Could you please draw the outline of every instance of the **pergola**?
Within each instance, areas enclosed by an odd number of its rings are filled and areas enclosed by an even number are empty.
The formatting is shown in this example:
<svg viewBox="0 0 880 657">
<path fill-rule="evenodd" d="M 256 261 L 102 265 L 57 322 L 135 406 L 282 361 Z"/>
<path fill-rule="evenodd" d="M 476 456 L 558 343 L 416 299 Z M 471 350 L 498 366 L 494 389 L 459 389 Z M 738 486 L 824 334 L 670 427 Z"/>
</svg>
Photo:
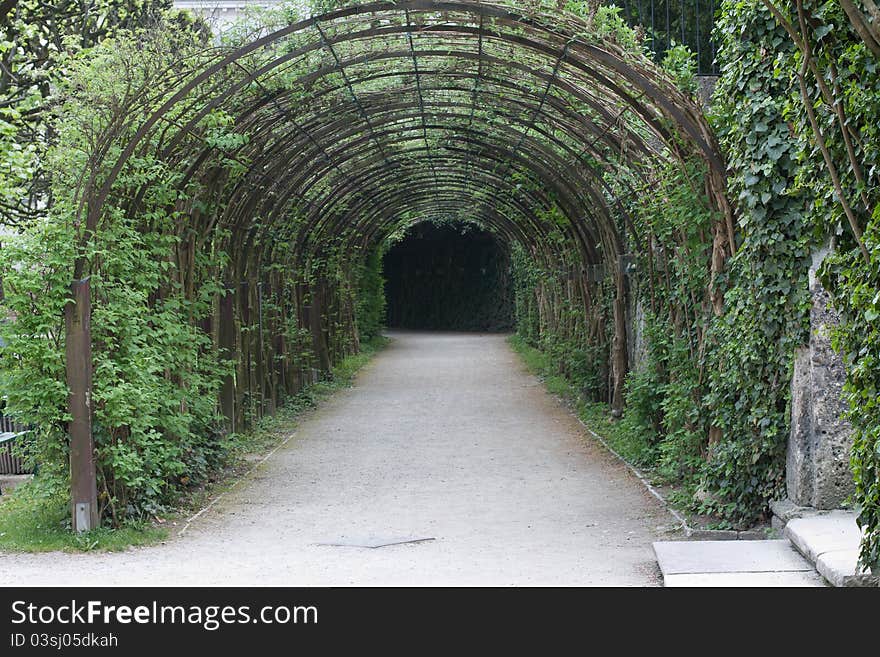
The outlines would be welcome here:
<svg viewBox="0 0 880 657">
<path fill-rule="evenodd" d="M 265 295 L 280 295 L 282 274 L 263 275 L 267 263 L 302 268 L 332 248 L 343 261 L 376 246 L 397 230 L 422 220 L 458 218 L 476 222 L 561 270 L 575 268 L 585 285 L 596 280 L 585 272 L 604 270 L 615 283 L 614 398 L 620 404 L 626 359 L 625 315 L 626 279 L 619 261 L 626 253 L 648 248 L 648 237 L 637 233 L 620 200 L 651 194 L 653 174 L 661 164 L 702 160 L 709 172 L 704 190 L 720 217 L 713 235 L 712 271 L 717 273 L 734 246 L 732 214 L 725 197 L 725 163 L 700 107 L 639 50 L 602 31 L 595 18 L 467 0 L 408 0 L 359 4 L 287 24 L 275 30 L 242 28 L 234 45 L 214 46 L 151 78 L 110 121 L 91 158 L 77 194 L 83 220 L 83 244 L 110 219 L 110 207 L 136 215 L 150 186 L 119 192 L 123 174 L 147 152 L 178 172 L 180 190 L 198 189 L 174 201 L 191 219 L 176 251 L 183 287 L 199 284 L 187 278 L 188 265 L 209 234 L 222 227 L 232 258 L 227 271 L 218 274 L 234 293 L 221 297 L 212 331 L 222 354 L 253 357 L 254 380 L 261 391 L 294 385 L 273 365 L 286 349 L 259 312 L 259 339 L 236 334 L 235 320 L 248 321 Z M 97 522 L 90 418 L 89 259 L 82 254 L 76 262 L 73 299 L 67 310 L 67 349 L 75 528 L 87 529 Z M 321 339 L 321 310 L 332 302 L 327 287 L 319 281 L 305 284 L 294 301 L 301 325 L 311 330 L 322 367 L 331 360 Z M 241 382 L 230 379 L 220 398 L 221 410 L 232 419 Z M 221 141 L 211 126 L 221 123 L 227 129 Z"/>
</svg>

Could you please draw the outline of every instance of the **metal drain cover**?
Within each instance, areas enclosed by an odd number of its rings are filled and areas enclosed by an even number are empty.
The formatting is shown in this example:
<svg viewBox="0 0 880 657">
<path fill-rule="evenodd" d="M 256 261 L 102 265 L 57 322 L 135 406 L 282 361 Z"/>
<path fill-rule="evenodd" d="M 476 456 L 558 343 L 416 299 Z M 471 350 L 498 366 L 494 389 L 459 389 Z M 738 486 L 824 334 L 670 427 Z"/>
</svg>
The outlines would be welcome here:
<svg viewBox="0 0 880 657">
<path fill-rule="evenodd" d="M 377 538 L 373 537 L 363 538 L 344 538 L 337 541 L 317 543 L 320 546 L 343 547 L 352 547 L 374 549 L 398 545 L 409 544 L 415 544 L 437 540 L 433 537 L 391 537 Z"/>
</svg>

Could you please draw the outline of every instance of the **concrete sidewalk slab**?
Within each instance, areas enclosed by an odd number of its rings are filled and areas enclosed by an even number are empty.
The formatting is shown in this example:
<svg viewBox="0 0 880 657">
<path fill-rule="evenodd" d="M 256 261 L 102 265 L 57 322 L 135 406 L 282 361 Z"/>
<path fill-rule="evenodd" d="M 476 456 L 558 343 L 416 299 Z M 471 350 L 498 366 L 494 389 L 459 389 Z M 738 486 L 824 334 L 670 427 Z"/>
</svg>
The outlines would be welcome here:
<svg viewBox="0 0 880 657">
<path fill-rule="evenodd" d="M 858 556 L 860 551 L 856 548 L 845 550 L 834 550 L 821 554 L 815 562 L 816 570 L 835 587 L 858 586 L 877 586 L 877 579 L 858 567 Z"/>
<path fill-rule="evenodd" d="M 663 574 L 689 574 L 702 573 L 805 571 L 812 570 L 812 566 L 795 551 L 787 540 L 769 540 L 765 541 L 675 541 L 657 542 L 653 544 Z"/>
<path fill-rule="evenodd" d="M 830 551 L 858 548 L 861 537 L 861 533 L 856 523 L 854 513 L 842 511 L 834 511 L 826 514 L 810 517 L 796 518 L 789 521 L 785 527 L 784 534 L 797 548 L 802 554 L 814 562 L 823 554 Z"/>
<path fill-rule="evenodd" d="M 743 540 L 739 541 L 673 541 L 655 542 L 653 546 L 666 586 L 822 586 L 823 582 L 814 569 L 792 546 L 788 540 Z"/>
</svg>

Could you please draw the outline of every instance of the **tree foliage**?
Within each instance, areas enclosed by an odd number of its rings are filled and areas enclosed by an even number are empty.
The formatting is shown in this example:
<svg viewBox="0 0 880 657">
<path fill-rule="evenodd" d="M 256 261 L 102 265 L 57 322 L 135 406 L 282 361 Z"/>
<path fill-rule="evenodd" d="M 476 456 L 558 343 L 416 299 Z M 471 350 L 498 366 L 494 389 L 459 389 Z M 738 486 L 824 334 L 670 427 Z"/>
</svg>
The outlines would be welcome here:
<svg viewBox="0 0 880 657">
<path fill-rule="evenodd" d="M 115 34 L 156 27 L 168 12 L 179 23 L 193 22 L 185 13 L 170 12 L 172 0 L 55 0 L 48 2 L 33 0 L 19 0 L 4 3 L 0 28 L 0 214 L 5 224 L 20 223 L 36 216 L 51 203 L 49 176 L 51 172 L 43 166 L 45 153 L 55 137 L 51 124 L 54 92 L 67 76 L 67 63 L 71 54 L 87 50 L 102 40 Z M 207 36 L 204 26 L 200 26 L 203 38 Z"/>
</svg>

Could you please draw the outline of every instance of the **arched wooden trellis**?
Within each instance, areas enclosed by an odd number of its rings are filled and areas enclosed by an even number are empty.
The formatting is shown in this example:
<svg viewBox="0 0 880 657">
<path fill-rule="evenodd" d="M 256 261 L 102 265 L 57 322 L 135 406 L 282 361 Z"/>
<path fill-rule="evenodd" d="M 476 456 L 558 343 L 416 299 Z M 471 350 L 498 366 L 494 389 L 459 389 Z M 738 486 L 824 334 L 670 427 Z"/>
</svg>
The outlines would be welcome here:
<svg viewBox="0 0 880 657">
<path fill-rule="evenodd" d="M 181 187 L 193 180 L 218 180 L 219 210 L 200 219 L 204 232 L 220 224 L 228 229 L 236 258 L 224 276 L 241 300 L 228 293 L 220 301 L 218 347 L 230 355 L 235 351 L 234 306 L 250 313 L 249 299 L 267 293 L 273 282 L 248 279 L 262 258 L 281 257 L 271 251 L 295 216 L 297 227 L 285 258 L 305 262 L 331 240 L 356 250 L 377 243 L 409 221 L 464 213 L 551 262 L 555 251 L 540 212 L 555 206 L 565 215 L 564 234 L 587 267 L 607 264 L 617 287 L 614 404 L 620 405 L 627 352 L 623 321 L 626 285 L 618 260 L 628 248 L 641 248 L 640 237 L 621 224 L 608 177 L 621 175 L 633 194 L 644 193 L 655 163 L 702 158 L 709 172 L 706 192 L 722 217 L 715 229 L 713 266 L 717 272 L 734 245 L 731 212 L 725 197 L 725 166 L 713 135 L 699 108 L 645 57 L 595 35 L 591 22 L 563 12 L 551 14 L 468 0 L 407 0 L 361 4 L 300 21 L 232 47 L 213 48 L 201 57 L 184 60 L 147 88 L 107 128 L 77 193 L 83 226 L 81 247 L 107 222 L 120 174 L 146 148 L 183 173 Z M 91 459 L 88 259 L 82 254 L 75 263 L 72 301 L 66 308 L 74 526 L 81 530 L 97 523 L 93 466 Z M 249 138 L 223 154 L 246 169 L 233 184 L 224 185 L 208 164 L 216 150 L 203 136 L 204 118 L 222 109 Z M 319 281 L 303 293 L 301 322 L 312 330 L 316 351 L 322 352 L 319 306 L 328 301 Z M 229 380 L 219 402 L 228 418 L 235 414 L 236 384 Z M 255 367 L 270 368 L 272 348 L 263 344 L 262 323 Z M 146 189 L 126 199 L 125 212 L 135 216 Z M 128 139 L 119 144 L 117 135 L 130 128 Z M 235 281 L 253 280 L 246 290 Z M 183 210 L 199 213 L 182 201 Z"/>
</svg>

